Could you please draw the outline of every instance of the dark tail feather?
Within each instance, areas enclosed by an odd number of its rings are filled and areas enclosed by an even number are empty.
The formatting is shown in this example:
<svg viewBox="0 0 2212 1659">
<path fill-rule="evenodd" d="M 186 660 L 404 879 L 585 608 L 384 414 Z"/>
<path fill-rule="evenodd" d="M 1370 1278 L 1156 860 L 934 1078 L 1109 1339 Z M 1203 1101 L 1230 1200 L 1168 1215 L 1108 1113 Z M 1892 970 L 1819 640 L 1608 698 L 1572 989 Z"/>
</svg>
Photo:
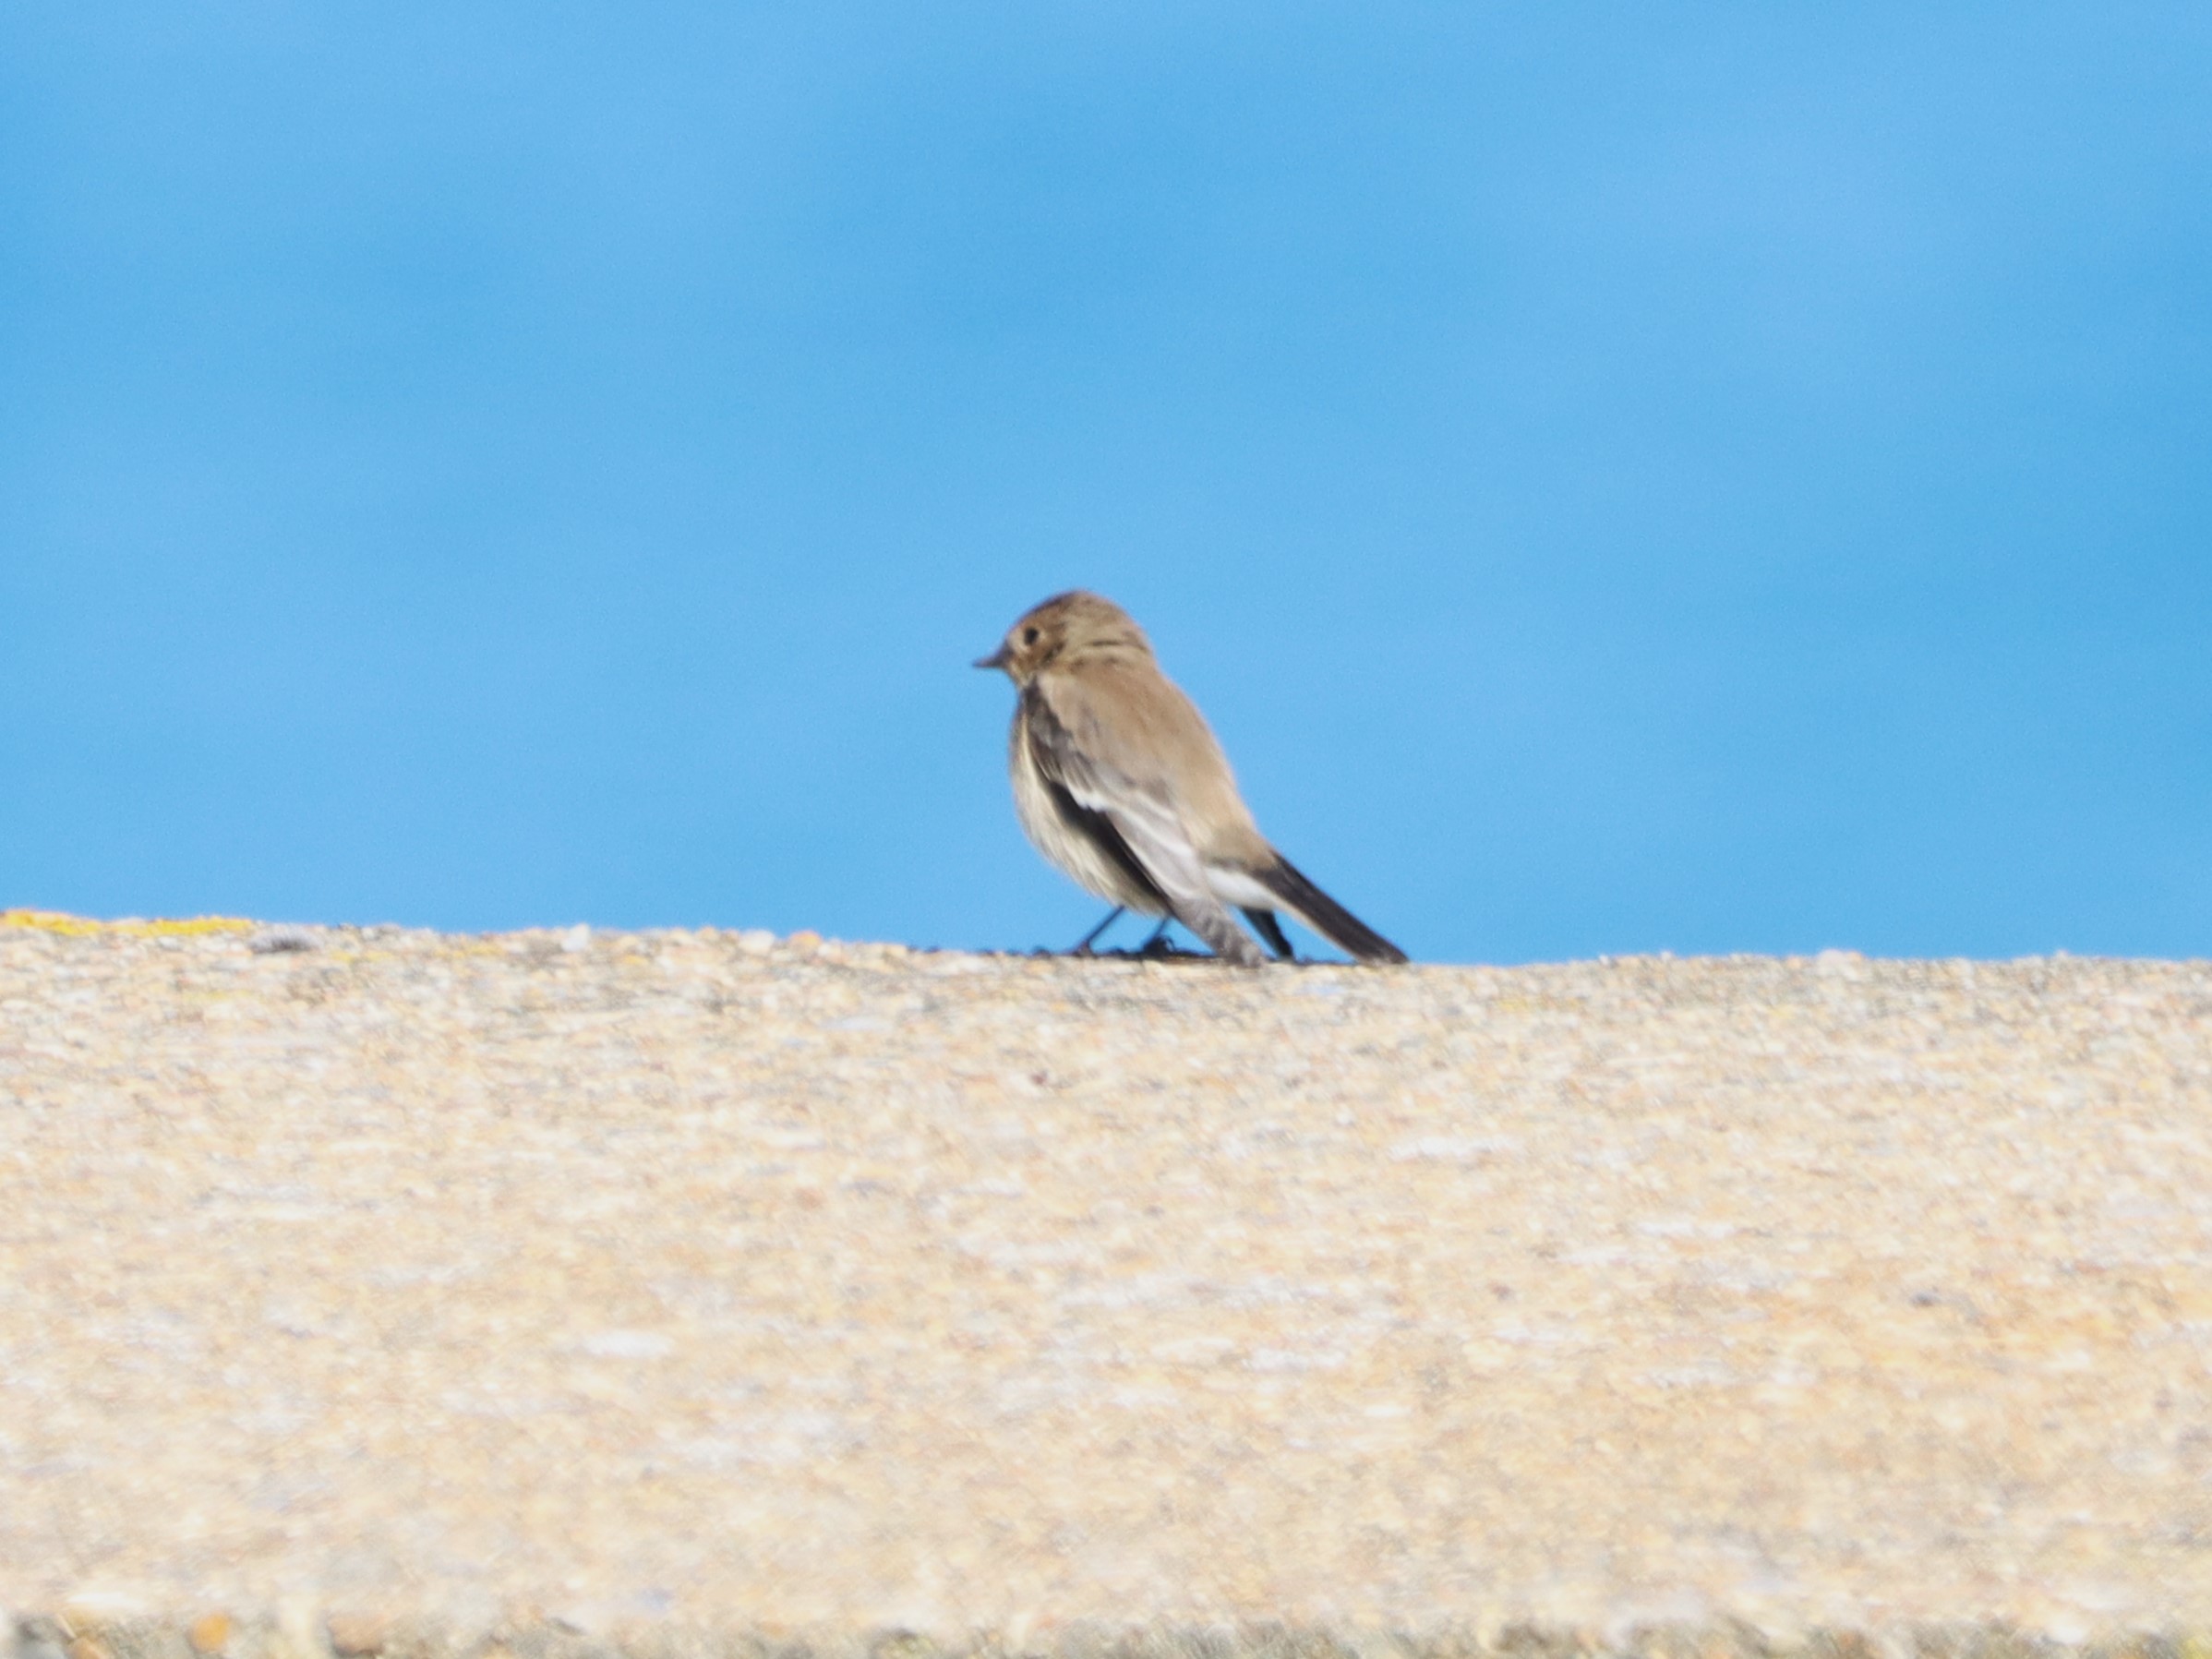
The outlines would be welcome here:
<svg viewBox="0 0 2212 1659">
<path fill-rule="evenodd" d="M 1359 920 L 1278 854 L 1272 865 L 1253 874 L 1281 899 L 1283 905 L 1312 928 L 1361 962 L 1402 964 L 1408 961 L 1405 953 Z"/>
<path fill-rule="evenodd" d="M 1242 912 L 1250 924 L 1261 936 L 1280 961 L 1292 962 L 1296 960 L 1295 954 L 1274 912 L 1267 909 L 1243 908 Z"/>
</svg>

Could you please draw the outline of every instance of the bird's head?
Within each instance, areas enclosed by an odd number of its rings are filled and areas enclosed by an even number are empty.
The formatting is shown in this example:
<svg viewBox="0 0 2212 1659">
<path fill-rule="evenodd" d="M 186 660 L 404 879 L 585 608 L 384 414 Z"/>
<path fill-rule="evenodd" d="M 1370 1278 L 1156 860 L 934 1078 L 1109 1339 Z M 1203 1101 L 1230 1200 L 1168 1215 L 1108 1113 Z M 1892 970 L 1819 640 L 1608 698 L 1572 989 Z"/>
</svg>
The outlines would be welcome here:
<svg viewBox="0 0 2212 1659">
<path fill-rule="evenodd" d="M 1133 655 L 1149 659 L 1149 642 L 1133 619 L 1115 604 L 1099 595 L 1079 590 L 1054 595 L 1025 613 L 1011 628 L 996 652 L 975 662 L 976 667 L 1003 669 L 1017 685 L 1026 687 L 1049 666 L 1069 666 L 1081 659 Z"/>
</svg>

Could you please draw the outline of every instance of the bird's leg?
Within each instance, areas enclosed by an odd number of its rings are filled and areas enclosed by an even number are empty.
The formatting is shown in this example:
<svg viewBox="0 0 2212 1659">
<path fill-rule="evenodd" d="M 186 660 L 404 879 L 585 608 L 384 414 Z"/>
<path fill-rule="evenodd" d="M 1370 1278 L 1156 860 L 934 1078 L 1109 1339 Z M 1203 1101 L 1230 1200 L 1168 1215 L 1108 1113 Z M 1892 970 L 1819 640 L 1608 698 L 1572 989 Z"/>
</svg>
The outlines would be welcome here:
<svg viewBox="0 0 2212 1659">
<path fill-rule="evenodd" d="M 1136 955 L 1147 957 L 1158 955 L 1168 955 L 1173 948 L 1166 944 L 1166 937 L 1172 917 L 1162 919 L 1153 932 L 1138 949 Z"/>
<path fill-rule="evenodd" d="M 1067 954 L 1076 956 L 1088 956 L 1093 954 L 1092 947 L 1094 943 L 1124 911 L 1125 907 L 1116 905 L 1108 914 L 1082 941 Z"/>
<path fill-rule="evenodd" d="M 1263 908 L 1243 908 L 1242 913 L 1280 961 L 1294 963 L 1297 959 L 1274 911 Z"/>
</svg>

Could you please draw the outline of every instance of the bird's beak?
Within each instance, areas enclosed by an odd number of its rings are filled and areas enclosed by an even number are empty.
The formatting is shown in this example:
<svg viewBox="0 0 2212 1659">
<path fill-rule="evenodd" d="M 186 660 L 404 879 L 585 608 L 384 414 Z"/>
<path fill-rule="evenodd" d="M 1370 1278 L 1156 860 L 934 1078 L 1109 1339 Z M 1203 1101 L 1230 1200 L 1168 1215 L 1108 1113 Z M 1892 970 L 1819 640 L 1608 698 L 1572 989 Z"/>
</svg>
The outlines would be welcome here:
<svg viewBox="0 0 2212 1659">
<path fill-rule="evenodd" d="M 1003 643 L 998 650 L 990 655 L 977 659 L 972 666 L 980 669 L 1003 669 L 1006 665 L 1009 655 L 1008 647 Z"/>
</svg>

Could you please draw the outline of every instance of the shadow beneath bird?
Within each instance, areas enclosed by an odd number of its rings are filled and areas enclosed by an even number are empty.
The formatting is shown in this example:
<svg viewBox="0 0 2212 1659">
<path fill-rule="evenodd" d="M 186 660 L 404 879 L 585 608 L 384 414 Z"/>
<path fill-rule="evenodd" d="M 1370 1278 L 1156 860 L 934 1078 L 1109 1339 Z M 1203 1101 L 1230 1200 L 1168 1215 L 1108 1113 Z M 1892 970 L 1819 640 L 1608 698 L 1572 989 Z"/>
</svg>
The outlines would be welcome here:
<svg viewBox="0 0 2212 1659">
<path fill-rule="evenodd" d="M 1211 951 L 1185 949 L 1168 937 L 1172 921 L 1163 920 L 1141 945 L 1136 947 L 1096 948 L 1095 942 L 1124 911 L 1118 908 L 1073 947 L 1060 952 L 1040 946 L 1027 954 L 1038 958 L 1076 960 L 1144 961 L 1200 964 L 1222 962 L 1223 958 Z M 1244 914 L 1275 954 L 1276 965 L 1301 967 L 1343 965 L 1299 958 L 1273 911 L 1245 908 Z"/>
</svg>

